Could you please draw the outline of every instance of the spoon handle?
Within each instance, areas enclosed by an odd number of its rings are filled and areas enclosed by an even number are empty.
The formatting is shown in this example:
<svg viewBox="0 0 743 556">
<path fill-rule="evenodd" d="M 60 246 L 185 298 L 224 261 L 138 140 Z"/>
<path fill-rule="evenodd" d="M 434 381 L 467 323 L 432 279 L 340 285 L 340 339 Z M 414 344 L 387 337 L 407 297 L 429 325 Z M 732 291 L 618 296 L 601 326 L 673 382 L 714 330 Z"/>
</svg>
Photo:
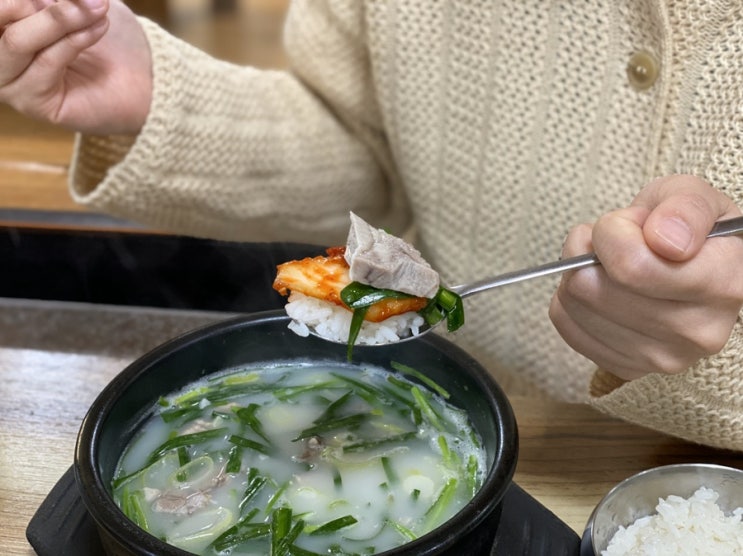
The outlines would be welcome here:
<svg viewBox="0 0 743 556">
<path fill-rule="evenodd" d="M 464 297 L 487 290 L 506 285 L 531 279 L 578 269 L 599 264 L 601 263 L 593 252 L 587 254 L 560 260 L 522 270 L 509 272 L 493 277 L 480 280 L 471 283 L 450 288 L 453 291 Z M 743 216 L 720 221 L 714 225 L 707 238 L 743 234 Z"/>
</svg>

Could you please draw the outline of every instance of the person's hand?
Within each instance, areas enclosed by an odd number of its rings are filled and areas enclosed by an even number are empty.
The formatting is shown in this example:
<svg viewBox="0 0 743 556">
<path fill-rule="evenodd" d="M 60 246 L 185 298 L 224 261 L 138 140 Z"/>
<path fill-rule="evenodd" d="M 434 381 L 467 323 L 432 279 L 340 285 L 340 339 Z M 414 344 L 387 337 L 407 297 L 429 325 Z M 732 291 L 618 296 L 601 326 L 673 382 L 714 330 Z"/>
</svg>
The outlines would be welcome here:
<svg viewBox="0 0 743 556">
<path fill-rule="evenodd" d="M 0 99 L 25 115 L 78 131 L 99 134 L 135 134 L 140 130 L 148 113 L 152 94 L 151 55 L 145 35 L 134 14 L 119 0 L 10 0 L 0 3 Z"/>
<path fill-rule="evenodd" d="M 569 232 L 563 251 L 564 258 L 594 250 L 602 264 L 564 275 L 550 306 L 550 318 L 568 345 L 594 362 L 601 368 L 625 380 L 632 380 L 650 373 L 680 373 L 703 357 L 719 352 L 727 341 L 743 303 L 743 239 L 736 237 L 705 238 L 715 221 L 740 215 L 741 211 L 730 199 L 700 179 L 692 176 L 672 176 L 656 180 L 647 185 L 629 207 L 606 214 L 593 225 L 580 225 Z"/>
</svg>

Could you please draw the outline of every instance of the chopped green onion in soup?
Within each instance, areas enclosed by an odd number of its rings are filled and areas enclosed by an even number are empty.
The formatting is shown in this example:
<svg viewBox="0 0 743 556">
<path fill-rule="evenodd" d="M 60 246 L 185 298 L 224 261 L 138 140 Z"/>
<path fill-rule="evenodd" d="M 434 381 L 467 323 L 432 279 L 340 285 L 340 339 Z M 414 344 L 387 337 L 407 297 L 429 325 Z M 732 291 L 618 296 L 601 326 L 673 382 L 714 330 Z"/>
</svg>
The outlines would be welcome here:
<svg viewBox="0 0 743 556">
<path fill-rule="evenodd" d="M 422 536 L 451 517 L 471 499 L 483 481 L 485 454 L 464 412 L 450 404 L 433 389 L 412 382 L 404 376 L 379 369 L 297 364 L 275 367 L 234 369 L 194 384 L 159 401 L 151 417 L 121 456 L 112 486 L 114 499 L 130 519 L 153 535 L 192 553 L 213 556 L 261 554 L 371 554 L 388 550 Z"/>
</svg>

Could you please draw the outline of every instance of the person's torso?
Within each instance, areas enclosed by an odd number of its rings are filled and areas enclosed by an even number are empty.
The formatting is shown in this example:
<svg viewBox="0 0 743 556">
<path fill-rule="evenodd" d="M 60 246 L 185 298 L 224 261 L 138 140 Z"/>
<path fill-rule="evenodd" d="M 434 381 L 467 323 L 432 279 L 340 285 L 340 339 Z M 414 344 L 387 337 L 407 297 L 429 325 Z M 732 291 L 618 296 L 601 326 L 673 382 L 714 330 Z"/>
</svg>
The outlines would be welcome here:
<svg viewBox="0 0 743 556">
<path fill-rule="evenodd" d="M 655 175 L 684 172 L 699 174 L 732 195 L 743 197 L 740 167 L 743 84 L 743 2 L 671 2 L 668 7 L 645 1 L 544 2 L 537 0 L 455 2 L 366 2 L 365 29 L 379 104 L 392 153 L 409 196 L 423 251 L 448 283 L 457 283 L 555 259 L 569 227 L 630 203 L 637 191 Z M 561 350 L 550 359 L 551 366 L 577 361 L 556 339 L 547 318 L 548 301 L 556 282 L 548 279 L 468 301 L 469 339 L 478 351 L 495 354 L 502 365 L 522 369 L 545 366 L 545 350 Z"/>
</svg>

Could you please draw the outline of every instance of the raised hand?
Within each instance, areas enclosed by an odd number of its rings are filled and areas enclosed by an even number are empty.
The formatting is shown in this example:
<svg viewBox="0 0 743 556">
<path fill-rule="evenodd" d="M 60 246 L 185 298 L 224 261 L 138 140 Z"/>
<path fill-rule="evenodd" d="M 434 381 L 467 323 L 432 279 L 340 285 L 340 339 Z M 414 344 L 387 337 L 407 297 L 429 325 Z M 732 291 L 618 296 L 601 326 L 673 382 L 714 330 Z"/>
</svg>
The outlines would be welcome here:
<svg viewBox="0 0 743 556">
<path fill-rule="evenodd" d="M 119 0 L 10 0 L 0 4 L 0 100 L 28 116 L 78 131 L 101 134 L 117 133 L 136 134 L 146 119 L 152 95 L 152 67 L 149 48 L 145 35 L 134 14 Z"/>
<path fill-rule="evenodd" d="M 603 265 L 565 274 L 550 306 L 550 316 L 557 329 L 569 345 L 604 369 L 626 380 L 632 380 L 653 372 L 679 373 L 703 357 L 720 351 L 729 337 L 743 302 L 743 240 L 738 237 L 705 239 L 715 221 L 740 215 L 741 211 L 730 199 L 700 179 L 690 176 L 672 176 L 653 181 L 643 189 L 630 207 L 606 214 L 593 225 L 578 226 L 568 234 L 563 253 L 566 257 L 594 250 Z"/>
</svg>

